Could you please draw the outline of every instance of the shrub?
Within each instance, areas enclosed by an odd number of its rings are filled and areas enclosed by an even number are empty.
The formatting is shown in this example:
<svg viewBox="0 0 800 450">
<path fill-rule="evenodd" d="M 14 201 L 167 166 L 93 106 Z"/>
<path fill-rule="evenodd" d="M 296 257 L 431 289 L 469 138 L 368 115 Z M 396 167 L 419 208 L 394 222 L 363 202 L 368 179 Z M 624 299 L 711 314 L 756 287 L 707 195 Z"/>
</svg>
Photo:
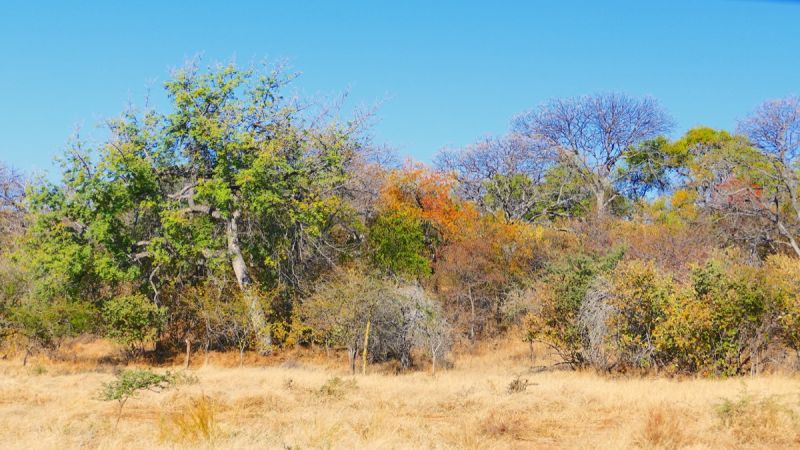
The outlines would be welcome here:
<svg viewBox="0 0 800 450">
<path fill-rule="evenodd" d="M 609 302 L 613 311 L 608 318 L 608 326 L 613 332 L 613 345 L 618 364 L 622 367 L 631 367 L 647 369 L 655 367 L 659 362 L 658 349 L 655 344 L 654 333 L 663 321 L 665 315 L 664 310 L 673 295 L 674 280 L 668 275 L 660 275 L 653 262 L 631 261 L 620 264 L 612 274 L 611 291 Z"/>
<path fill-rule="evenodd" d="M 29 339 L 32 345 L 38 345 L 49 348 L 57 348 L 64 338 L 76 336 L 82 333 L 90 331 L 94 328 L 97 314 L 95 307 L 91 303 L 61 299 L 52 301 L 42 300 L 32 300 L 24 302 L 10 309 L 10 322 L 24 335 Z"/>
<path fill-rule="evenodd" d="M 342 346 L 347 349 L 351 372 L 355 372 L 356 357 L 360 351 L 362 356 L 372 361 L 398 360 L 403 368 L 412 366 L 412 350 L 416 347 L 431 348 L 436 359 L 443 358 L 449 347 L 449 330 L 436 304 L 421 287 L 415 285 L 399 284 L 362 271 L 357 268 L 338 271 L 326 282 L 320 284 L 316 292 L 301 305 L 301 314 L 306 324 L 312 328 L 315 339 L 330 348 Z M 366 346 L 367 354 L 362 353 Z"/>
<path fill-rule="evenodd" d="M 757 369 L 758 355 L 765 349 L 776 330 L 778 312 L 773 298 L 766 289 L 767 281 L 763 279 L 763 274 L 753 269 L 737 265 L 727 268 L 713 260 L 693 270 L 691 283 L 665 304 L 665 321 L 655 332 L 656 345 L 672 362 L 674 368 L 680 371 L 694 373 L 699 372 L 732 375 L 743 373 L 748 368 Z"/>
<path fill-rule="evenodd" d="M 117 401 L 119 405 L 117 420 L 117 424 L 121 417 L 123 407 L 128 400 L 137 396 L 142 391 L 147 390 L 159 392 L 171 386 L 174 382 L 175 378 L 171 373 L 159 374 L 146 370 L 124 370 L 117 375 L 115 380 L 103 384 L 100 394 L 100 399 L 106 401 Z"/>
<path fill-rule="evenodd" d="M 156 305 L 141 294 L 117 297 L 103 303 L 102 314 L 106 327 L 106 335 L 117 342 L 132 348 L 138 344 L 143 345 L 145 341 L 153 339 L 164 324 L 166 310 Z"/>
<path fill-rule="evenodd" d="M 575 368 L 587 364 L 587 340 L 585 328 L 581 326 L 579 318 L 581 308 L 592 284 L 597 277 L 608 272 L 614 268 L 623 255 L 621 249 L 602 256 L 581 254 L 567 258 L 548 267 L 546 274 L 538 287 L 538 312 L 529 314 L 527 322 L 529 339 L 542 341 L 559 354 L 565 362 Z"/>
</svg>

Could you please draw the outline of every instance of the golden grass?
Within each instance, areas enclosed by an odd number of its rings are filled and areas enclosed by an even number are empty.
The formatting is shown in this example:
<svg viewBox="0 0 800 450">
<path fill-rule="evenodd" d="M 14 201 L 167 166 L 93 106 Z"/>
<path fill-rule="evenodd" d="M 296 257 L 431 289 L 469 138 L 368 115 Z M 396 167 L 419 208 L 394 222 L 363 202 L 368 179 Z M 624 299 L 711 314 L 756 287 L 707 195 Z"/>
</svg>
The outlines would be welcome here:
<svg viewBox="0 0 800 450">
<path fill-rule="evenodd" d="M 732 448 L 800 448 L 800 378 L 785 374 L 722 380 L 607 377 L 591 373 L 561 372 L 528 373 L 528 347 L 510 342 L 489 344 L 457 359 L 453 368 L 433 376 L 422 371 L 401 375 L 374 373 L 350 377 L 342 361 L 328 361 L 324 365 L 302 359 L 290 364 L 237 368 L 199 365 L 191 371 L 198 381 L 160 393 L 146 392 L 126 403 L 119 426 L 115 429 L 116 404 L 95 399 L 101 384 L 114 378 L 109 367 L 81 363 L 51 362 L 34 357 L 24 369 L 18 360 L 0 361 L 0 440 L 3 448 L 37 449 L 100 448 L 299 448 L 538 449 L 567 448 L 606 449 L 628 448 L 689 449 Z M 525 390 L 509 390 L 509 384 L 519 376 L 528 381 Z"/>
</svg>

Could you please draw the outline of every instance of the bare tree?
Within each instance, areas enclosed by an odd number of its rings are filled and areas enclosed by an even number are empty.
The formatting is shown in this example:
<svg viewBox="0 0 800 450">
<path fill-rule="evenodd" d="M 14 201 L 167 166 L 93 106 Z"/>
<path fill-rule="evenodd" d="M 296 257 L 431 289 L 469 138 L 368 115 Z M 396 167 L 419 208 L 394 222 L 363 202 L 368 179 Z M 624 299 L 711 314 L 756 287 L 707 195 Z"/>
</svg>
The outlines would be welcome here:
<svg viewBox="0 0 800 450">
<path fill-rule="evenodd" d="M 782 99 L 766 101 L 761 105 L 747 118 L 739 123 L 739 132 L 747 136 L 750 140 L 763 154 L 769 163 L 766 167 L 753 166 L 755 176 L 764 181 L 758 184 L 752 183 L 737 188 L 748 191 L 747 196 L 756 211 L 748 210 L 747 213 L 756 213 L 767 218 L 773 224 L 785 244 L 791 247 L 796 254 L 800 257 L 800 182 L 798 174 L 800 167 L 800 98 L 794 96 Z"/>
<path fill-rule="evenodd" d="M 672 121 L 655 99 L 647 97 L 639 99 L 616 93 L 550 100 L 537 109 L 518 116 L 513 123 L 513 131 L 543 142 L 558 156 L 560 163 L 571 167 L 580 174 L 595 199 L 596 213 L 600 216 L 604 215 L 609 204 L 626 190 L 625 183 L 631 172 L 623 170 L 625 152 L 647 140 L 652 139 L 671 130 Z"/>
<path fill-rule="evenodd" d="M 23 229 L 23 202 L 25 187 L 25 181 L 23 176 L 16 170 L 7 166 L 0 162 L 0 229 L 1 239 L 16 236 Z"/>
<path fill-rule="evenodd" d="M 439 169 L 453 173 L 456 178 L 460 195 L 467 200 L 473 201 L 485 210 L 501 210 L 509 219 L 518 219 L 535 215 L 540 216 L 546 214 L 546 195 L 540 187 L 544 182 L 548 171 L 554 164 L 555 158 L 550 149 L 541 142 L 520 134 L 513 133 L 499 138 L 488 137 L 461 150 L 443 150 L 436 156 L 436 163 Z M 553 206 L 563 203 L 565 199 L 557 197 Z"/>
</svg>

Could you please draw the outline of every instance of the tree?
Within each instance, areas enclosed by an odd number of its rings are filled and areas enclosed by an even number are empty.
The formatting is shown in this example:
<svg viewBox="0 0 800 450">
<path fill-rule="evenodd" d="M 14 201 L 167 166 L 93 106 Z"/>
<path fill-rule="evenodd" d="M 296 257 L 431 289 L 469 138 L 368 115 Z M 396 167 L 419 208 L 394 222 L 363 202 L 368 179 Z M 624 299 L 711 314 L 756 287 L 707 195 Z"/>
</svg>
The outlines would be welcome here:
<svg viewBox="0 0 800 450">
<path fill-rule="evenodd" d="M 0 162 L 0 249 L 4 249 L 8 244 L 12 243 L 12 239 L 20 234 L 23 228 L 24 210 L 23 202 L 24 198 L 25 182 L 24 177 L 17 171 L 7 166 Z"/>
<path fill-rule="evenodd" d="M 705 128 L 699 128 L 690 131 L 673 145 L 686 153 L 687 185 L 696 191 L 698 204 L 709 214 L 721 232 L 723 238 L 745 246 L 756 259 L 783 247 L 795 252 L 799 250 L 797 237 L 800 232 L 800 220 L 795 212 L 792 197 L 797 195 L 796 186 L 797 175 L 791 168 L 797 162 L 790 157 L 791 152 L 774 152 L 755 147 L 747 136 L 730 134 L 726 132 Z M 754 135 L 767 132 L 759 129 L 765 127 L 765 119 L 750 118 L 739 127 Z"/>
<path fill-rule="evenodd" d="M 510 221 L 525 218 L 533 220 L 545 215 L 541 211 L 546 210 L 545 203 L 552 208 L 568 200 L 561 198 L 557 198 L 550 202 L 539 187 L 543 183 L 548 172 L 553 166 L 553 159 L 546 148 L 540 142 L 519 134 L 512 134 L 499 138 L 487 138 L 458 151 L 444 150 L 437 155 L 437 165 L 439 169 L 453 174 L 458 183 L 457 191 L 464 199 L 480 205 L 483 210 L 489 212 L 502 211 Z"/>
<path fill-rule="evenodd" d="M 518 116 L 513 123 L 514 131 L 535 140 L 541 141 L 551 150 L 558 163 L 569 167 L 579 174 L 595 199 L 595 211 L 598 216 L 604 215 L 609 205 L 620 195 L 624 195 L 632 191 L 631 181 L 635 181 L 636 172 L 627 167 L 626 152 L 647 141 L 669 131 L 672 125 L 671 120 L 656 101 L 651 98 L 636 99 L 623 94 L 612 93 L 564 99 L 552 100 L 535 110 Z"/>
<path fill-rule="evenodd" d="M 783 99 L 767 101 L 761 105 L 747 118 L 739 123 L 739 131 L 747 136 L 750 140 L 763 153 L 770 167 L 756 167 L 758 177 L 763 178 L 765 186 L 759 186 L 760 192 L 756 192 L 752 186 L 745 187 L 756 200 L 761 213 L 766 215 L 774 225 L 777 231 L 783 238 L 783 244 L 787 245 L 800 257 L 800 97 L 789 97 Z M 769 196 L 759 195 L 765 191 L 769 192 Z"/>
<path fill-rule="evenodd" d="M 64 158 L 64 184 L 44 186 L 32 197 L 37 216 L 31 237 L 31 252 L 49 286 L 74 288 L 65 294 L 92 298 L 101 303 L 114 295 L 120 284 L 132 283 L 158 304 L 160 295 L 170 288 L 200 284 L 210 273 L 234 278 L 245 299 L 261 352 L 269 352 L 272 344 L 268 317 L 261 305 L 260 293 L 280 285 L 295 289 L 322 268 L 334 264 L 351 243 L 350 211 L 339 195 L 347 176 L 346 165 L 361 144 L 354 136 L 359 123 L 341 124 L 286 100 L 280 91 L 292 79 L 277 71 L 260 72 L 231 65 L 203 71 L 192 65 L 177 72 L 165 85 L 171 103 L 169 112 L 129 112 L 109 123 L 110 137 L 91 153 L 79 139 Z"/>
<path fill-rule="evenodd" d="M 346 346 L 350 371 L 355 373 L 356 358 L 358 350 L 368 348 L 370 331 L 376 333 L 377 326 L 371 326 L 381 306 L 390 294 L 390 287 L 381 280 L 368 274 L 357 268 L 338 270 L 329 280 L 319 286 L 316 292 L 305 300 L 301 308 L 301 315 L 307 325 L 311 327 L 317 337 L 326 347 L 339 346 Z M 366 340 L 366 346 L 362 345 Z"/>
</svg>

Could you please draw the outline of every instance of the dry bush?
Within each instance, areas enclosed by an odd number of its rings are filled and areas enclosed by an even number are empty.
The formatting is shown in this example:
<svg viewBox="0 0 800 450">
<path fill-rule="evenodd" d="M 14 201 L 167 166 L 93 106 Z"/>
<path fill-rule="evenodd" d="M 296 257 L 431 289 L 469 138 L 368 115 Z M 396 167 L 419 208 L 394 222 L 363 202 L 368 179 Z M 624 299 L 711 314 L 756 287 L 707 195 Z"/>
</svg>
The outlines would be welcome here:
<svg viewBox="0 0 800 450">
<path fill-rule="evenodd" d="M 493 438 L 509 437 L 518 440 L 524 439 L 526 433 L 530 427 L 526 413 L 519 411 L 493 411 L 481 421 L 480 428 L 482 433 Z"/>
<path fill-rule="evenodd" d="M 520 393 L 525 392 L 530 382 L 526 379 L 522 379 L 518 374 L 509 384 L 507 387 L 507 391 L 509 394 Z"/>
<path fill-rule="evenodd" d="M 778 398 L 773 396 L 758 398 L 743 391 L 737 399 L 723 399 L 715 408 L 722 427 L 730 432 L 739 443 L 766 445 L 785 447 L 800 446 L 800 420 L 796 412 Z"/>
<path fill-rule="evenodd" d="M 184 443 L 212 442 L 221 434 L 216 419 L 216 404 L 207 396 L 202 396 L 191 399 L 163 417 L 159 424 L 159 439 L 163 442 Z"/>
<path fill-rule="evenodd" d="M 336 376 L 329 379 L 322 385 L 318 391 L 320 395 L 328 397 L 340 398 L 344 396 L 346 393 L 355 389 L 357 385 L 355 379 L 345 380 L 337 376 Z"/>
<path fill-rule="evenodd" d="M 661 404 L 651 408 L 648 412 L 642 429 L 633 442 L 642 448 L 663 449 L 667 450 L 684 448 L 692 442 L 692 437 L 687 431 L 686 412 L 667 404 Z"/>
</svg>

